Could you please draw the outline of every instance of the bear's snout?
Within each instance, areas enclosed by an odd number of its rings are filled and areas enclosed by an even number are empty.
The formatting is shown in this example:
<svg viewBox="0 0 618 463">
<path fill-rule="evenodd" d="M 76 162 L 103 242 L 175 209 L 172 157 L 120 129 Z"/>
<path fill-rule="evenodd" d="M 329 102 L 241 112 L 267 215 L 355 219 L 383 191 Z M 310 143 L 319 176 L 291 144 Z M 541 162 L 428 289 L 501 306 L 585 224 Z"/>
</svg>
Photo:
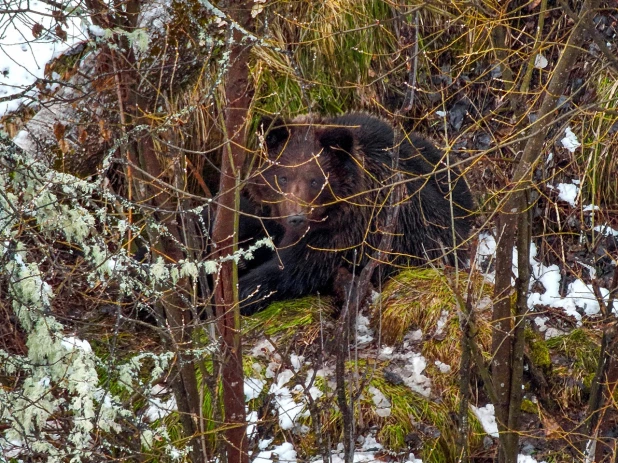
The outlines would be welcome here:
<svg viewBox="0 0 618 463">
<path fill-rule="evenodd" d="M 287 224 L 290 226 L 294 228 L 298 228 L 305 225 L 307 222 L 307 218 L 305 214 L 294 214 L 296 215 L 289 216 L 286 220 Z"/>
</svg>

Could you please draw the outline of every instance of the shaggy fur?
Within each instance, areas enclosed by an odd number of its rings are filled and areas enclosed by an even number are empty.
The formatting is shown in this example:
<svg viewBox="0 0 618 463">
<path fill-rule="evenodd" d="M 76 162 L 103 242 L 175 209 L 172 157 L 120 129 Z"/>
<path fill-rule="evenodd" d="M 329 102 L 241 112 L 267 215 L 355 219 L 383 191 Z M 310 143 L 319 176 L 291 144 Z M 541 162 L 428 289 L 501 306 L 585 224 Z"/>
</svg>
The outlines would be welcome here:
<svg viewBox="0 0 618 463">
<path fill-rule="evenodd" d="M 274 231 L 278 251 L 241 277 L 239 281 L 243 314 L 253 314 L 273 301 L 297 297 L 318 292 L 329 293 L 339 268 L 362 267 L 379 246 L 389 205 L 389 197 L 393 182 L 405 180 L 406 186 L 391 247 L 384 270 L 379 273 L 383 278 L 398 267 L 423 265 L 430 261 L 444 260 L 451 265 L 455 260 L 448 179 L 442 154 L 428 141 L 418 135 L 398 136 L 386 121 L 364 113 L 351 113 L 324 120 L 314 116 L 303 116 L 286 123 L 278 120 L 263 124 L 267 131 L 265 141 L 267 154 L 251 178 L 247 191 L 250 197 L 272 221 L 269 231 Z M 471 221 L 472 200 L 466 183 L 455 170 L 451 172 L 456 245 L 468 237 Z M 399 155 L 398 169 L 393 168 L 393 155 L 396 149 Z M 465 252 L 459 249 L 457 255 L 461 259 Z"/>
</svg>

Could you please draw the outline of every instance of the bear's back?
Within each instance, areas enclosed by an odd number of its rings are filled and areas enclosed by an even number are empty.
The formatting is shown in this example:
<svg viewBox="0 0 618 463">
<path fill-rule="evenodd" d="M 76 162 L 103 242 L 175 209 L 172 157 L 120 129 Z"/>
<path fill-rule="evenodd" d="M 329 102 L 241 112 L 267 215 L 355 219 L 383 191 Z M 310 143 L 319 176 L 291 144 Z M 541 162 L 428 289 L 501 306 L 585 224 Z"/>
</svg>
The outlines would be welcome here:
<svg viewBox="0 0 618 463">
<path fill-rule="evenodd" d="M 380 118 L 367 113 L 359 112 L 350 112 L 327 121 L 334 126 L 348 126 L 353 133 L 359 150 L 363 156 L 373 162 L 388 167 L 393 167 L 394 146 L 398 149 L 398 170 L 408 177 L 406 181 L 416 177 L 431 178 L 430 182 L 425 184 L 425 188 L 434 189 L 436 194 L 445 200 L 451 187 L 455 209 L 455 216 L 463 220 L 463 227 L 470 227 L 473 202 L 468 188 L 458 169 L 451 168 L 450 183 L 447 168 L 446 156 L 432 142 L 415 132 L 401 133 L 394 130 L 390 123 Z M 417 188 L 411 184 L 410 188 Z"/>
</svg>

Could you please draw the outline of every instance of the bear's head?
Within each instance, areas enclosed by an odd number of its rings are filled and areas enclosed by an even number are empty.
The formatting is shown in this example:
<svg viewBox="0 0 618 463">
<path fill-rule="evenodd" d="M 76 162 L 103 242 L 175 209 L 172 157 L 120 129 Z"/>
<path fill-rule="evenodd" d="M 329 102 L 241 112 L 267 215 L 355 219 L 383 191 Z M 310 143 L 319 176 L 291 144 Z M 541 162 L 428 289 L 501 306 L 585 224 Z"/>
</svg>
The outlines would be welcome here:
<svg viewBox="0 0 618 463">
<path fill-rule="evenodd" d="M 287 123 L 279 119 L 272 121 L 261 121 L 264 132 L 264 152 L 260 164 L 250 182 L 249 191 L 253 199 L 270 208 L 270 216 L 278 221 L 290 235 L 302 236 L 309 228 L 314 230 L 329 226 L 327 222 L 337 214 L 342 202 L 349 198 L 355 190 L 354 184 L 358 179 L 357 171 L 359 167 L 354 155 L 355 147 L 354 135 L 351 128 L 324 124 L 321 119 L 304 116 Z"/>
</svg>

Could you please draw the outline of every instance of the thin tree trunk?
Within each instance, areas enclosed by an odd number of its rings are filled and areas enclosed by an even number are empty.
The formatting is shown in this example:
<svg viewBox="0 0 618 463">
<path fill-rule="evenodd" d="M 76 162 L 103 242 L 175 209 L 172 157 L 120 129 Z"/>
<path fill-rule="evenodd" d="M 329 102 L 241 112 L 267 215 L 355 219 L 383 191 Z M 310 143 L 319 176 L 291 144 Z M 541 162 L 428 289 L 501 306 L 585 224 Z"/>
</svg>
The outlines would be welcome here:
<svg viewBox="0 0 618 463">
<path fill-rule="evenodd" d="M 528 129 L 530 136 L 514 172 L 511 184 L 513 189 L 502 205 L 497 221 L 497 234 L 496 275 L 494 299 L 492 347 L 494 355 L 492 363 L 493 386 L 497 397 L 495 407 L 500 436 L 499 462 L 515 463 L 517 459 L 518 440 L 517 427 L 517 417 L 510 413 L 519 414 L 521 394 L 512 390 L 522 383 L 520 367 L 513 370 L 517 356 L 515 346 L 520 346 L 521 341 L 515 336 L 523 336 L 523 330 L 515 329 L 523 324 L 523 313 L 518 310 L 518 317 L 514 320 L 511 308 L 512 251 L 518 233 L 527 235 L 527 231 L 522 229 L 518 230 L 518 225 L 526 223 L 521 216 L 526 213 L 528 207 L 527 194 L 532 186 L 532 172 L 542 153 L 546 134 L 553 121 L 552 116 L 556 109 L 559 97 L 563 94 L 568 82 L 569 74 L 581 51 L 585 33 L 584 21 L 590 21 L 590 13 L 594 12 L 598 5 L 598 0 L 585 0 L 580 13 L 580 21 L 574 27 L 546 90 L 541 107 L 537 114 L 538 118 Z M 529 276 L 520 275 L 518 282 L 521 295 L 527 292 Z M 525 256 L 519 259 L 520 265 L 528 265 Z M 523 304 L 522 295 L 518 304 Z"/>
<path fill-rule="evenodd" d="M 248 112 L 253 95 L 249 90 L 248 48 L 243 43 L 243 34 L 239 29 L 246 30 L 250 22 L 251 3 L 244 1 L 229 1 L 218 4 L 233 22 L 234 21 L 229 63 L 224 85 L 224 132 L 226 142 L 222 159 L 220 187 L 217 201 L 218 207 L 213 228 L 212 239 L 220 253 L 227 253 L 237 248 L 238 212 L 238 202 L 240 171 L 245 159 L 246 131 Z M 227 261 L 221 265 L 218 281 L 214 289 L 214 296 L 219 334 L 221 338 L 221 361 L 224 409 L 226 429 L 226 455 L 228 463 L 239 463 L 248 462 L 248 444 L 246 434 L 246 423 L 244 397 L 244 381 L 242 365 L 242 340 L 240 334 L 240 316 L 237 286 L 237 270 L 234 261 Z"/>
</svg>

